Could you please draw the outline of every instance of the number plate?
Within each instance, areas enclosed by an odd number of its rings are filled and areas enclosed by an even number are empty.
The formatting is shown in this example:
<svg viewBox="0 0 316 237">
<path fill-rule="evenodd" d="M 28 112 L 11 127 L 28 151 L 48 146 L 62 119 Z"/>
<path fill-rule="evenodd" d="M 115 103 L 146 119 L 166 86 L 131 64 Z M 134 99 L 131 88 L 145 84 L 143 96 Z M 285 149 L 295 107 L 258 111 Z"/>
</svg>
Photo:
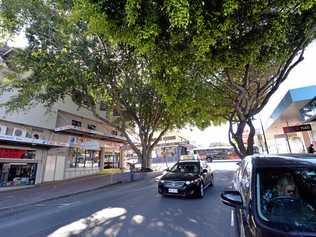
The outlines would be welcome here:
<svg viewBox="0 0 316 237">
<path fill-rule="evenodd" d="M 178 189 L 168 189 L 168 192 L 171 193 L 178 193 Z"/>
</svg>

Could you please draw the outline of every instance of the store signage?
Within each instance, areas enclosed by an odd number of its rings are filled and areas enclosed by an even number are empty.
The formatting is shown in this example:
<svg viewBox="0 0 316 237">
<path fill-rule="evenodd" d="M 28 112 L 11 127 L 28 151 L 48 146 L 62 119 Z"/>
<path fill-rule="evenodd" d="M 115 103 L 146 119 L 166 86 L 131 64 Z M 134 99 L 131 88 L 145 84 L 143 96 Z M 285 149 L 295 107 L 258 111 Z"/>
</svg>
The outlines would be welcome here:
<svg viewBox="0 0 316 237">
<path fill-rule="evenodd" d="M 0 140 L 10 141 L 19 142 L 34 144 L 50 145 L 59 146 L 68 146 L 68 144 L 67 143 L 51 141 L 46 140 L 42 139 L 37 139 L 24 137 L 20 137 L 5 135 L 0 135 Z"/>
<path fill-rule="evenodd" d="M 86 141 L 82 143 L 81 143 L 80 147 L 83 149 L 90 150 L 100 150 L 100 144 L 97 142 L 93 140 L 89 141 Z"/>
<path fill-rule="evenodd" d="M 309 124 L 302 124 L 304 125 L 293 126 L 283 127 L 284 134 L 285 133 L 299 132 L 306 131 L 311 131 L 312 129 L 311 125 Z"/>
<path fill-rule="evenodd" d="M 19 142 L 23 142 L 35 144 L 48 144 L 48 141 L 46 140 L 40 139 L 36 139 L 24 137 L 20 137 L 5 135 L 0 135 L 0 140 L 14 141 Z"/>
<path fill-rule="evenodd" d="M 0 158 L 9 158 L 18 159 L 23 158 L 21 157 L 25 154 L 26 150 L 12 149 L 0 148 Z"/>
</svg>

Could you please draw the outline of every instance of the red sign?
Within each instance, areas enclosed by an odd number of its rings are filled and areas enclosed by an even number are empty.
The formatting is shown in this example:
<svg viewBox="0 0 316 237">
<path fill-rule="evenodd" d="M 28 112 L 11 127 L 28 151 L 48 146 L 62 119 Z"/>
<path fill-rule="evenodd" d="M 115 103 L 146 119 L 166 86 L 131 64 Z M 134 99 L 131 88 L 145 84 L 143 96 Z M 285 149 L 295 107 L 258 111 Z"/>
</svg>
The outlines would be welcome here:
<svg viewBox="0 0 316 237">
<path fill-rule="evenodd" d="M 310 124 L 305 124 L 296 126 L 283 127 L 284 134 L 285 133 L 298 132 L 307 131 L 311 131 L 312 129 Z"/>
<path fill-rule="evenodd" d="M 26 152 L 26 150 L 12 149 L 0 148 L 0 158 L 8 158 L 19 159 L 23 157 L 23 156 Z"/>
</svg>

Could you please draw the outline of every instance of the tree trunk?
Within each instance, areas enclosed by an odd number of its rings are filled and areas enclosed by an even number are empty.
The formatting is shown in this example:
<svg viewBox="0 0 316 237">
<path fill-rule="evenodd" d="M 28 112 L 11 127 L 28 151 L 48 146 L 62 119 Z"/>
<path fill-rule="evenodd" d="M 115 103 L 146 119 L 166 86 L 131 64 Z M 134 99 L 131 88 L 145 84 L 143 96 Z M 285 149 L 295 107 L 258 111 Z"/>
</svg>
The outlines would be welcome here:
<svg viewBox="0 0 316 237">
<path fill-rule="evenodd" d="M 239 121 L 235 124 L 237 125 L 236 133 L 233 128 L 234 123 L 231 118 L 229 121 L 229 141 L 230 143 L 233 147 L 238 156 L 242 159 L 246 156 L 248 155 L 252 155 L 254 152 L 254 143 L 255 129 L 254 127 L 251 118 L 246 121 Z M 245 146 L 243 139 L 243 134 L 245 129 L 248 124 L 249 129 L 250 129 L 247 140 L 247 144 Z"/>
<path fill-rule="evenodd" d="M 144 145 L 142 150 L 141 153 L 141 170 L 144 171 L 148 171 L 151 167 L 151 150 L 148 145 Z"/>
<path fill-rule="evenodd" d="M 254 138 L 255 134 L 256 130 L 255 132 L 255 127 L 253 126 L 252 119 L 248 119 L 247 124 L 250 130 L 248 136 L 247 143 L 247 147 L 246 154 L 249 155 L 253 155 L 254 153 Z"/>
</svg>

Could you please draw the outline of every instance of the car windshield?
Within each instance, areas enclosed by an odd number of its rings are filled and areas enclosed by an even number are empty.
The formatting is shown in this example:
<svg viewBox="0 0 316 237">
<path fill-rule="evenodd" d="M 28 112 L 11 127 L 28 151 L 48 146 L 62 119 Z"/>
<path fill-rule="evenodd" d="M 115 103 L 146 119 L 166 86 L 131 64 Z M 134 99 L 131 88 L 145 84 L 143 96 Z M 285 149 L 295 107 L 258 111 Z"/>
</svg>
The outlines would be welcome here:
<svg viewBox="0 0 316 237">
<path fill-rule="evenodd" d="M 268 169 L 262 169 L 257 172 L 257 205 L 259 216 L 273 227 L 287 231 L 316 231 L 316 168 L 302 168 L 290 169 L 270 168 Z"/>
<path fill-rule="evenodd" d="M 200 169 L 199 168 L 199 164 L 196 162 L 182 162 L 175 164 L 170 170 L 171 172 L 180 173 L 192 173 L 196 174 L 199 173 Z"/>
</svg>

